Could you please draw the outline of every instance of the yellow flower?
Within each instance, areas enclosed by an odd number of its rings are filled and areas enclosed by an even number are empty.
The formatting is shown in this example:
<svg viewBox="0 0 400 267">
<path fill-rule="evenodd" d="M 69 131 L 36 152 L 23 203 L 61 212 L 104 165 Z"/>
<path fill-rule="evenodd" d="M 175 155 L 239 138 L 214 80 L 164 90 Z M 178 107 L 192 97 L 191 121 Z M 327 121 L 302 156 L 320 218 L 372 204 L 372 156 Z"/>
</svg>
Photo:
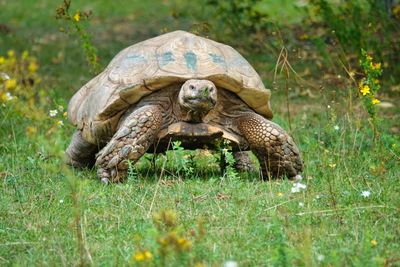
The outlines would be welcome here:
<svg viewBox="0 0 400 267">
<path fill-rule="evenodd" d="M 15 54 L 14 50 L 8 50 L 7 53 L 8 57 L 11 58 L 15 56 Z"/>
<path fill-rule="evenodd" d="M 301 40 L 305 40 L 309 39 L 309 35 L 306 33 L 305 33 L 301 35 L 300 38 Z"/>
<path fill-rule="evenodd" d="M 283 193 L 282 192 L 279 192 L 278 191 L 277 196 L 282 197 L 283 195 Z"/>
<path fill-rule="evenodd" d="M 63 114 L 64 117 L 67 117 L 68 115 L 67 111 L 66 113 L 65 111 Z"/>
<path fill-rule="evenodd" d="M 17 81 L 14 79 L 8 79 L 10 80 L 6 80 L 5 84 L 5 88 L 6 90 L 10 90 L 14 89 L 17 85 Z"/>
<path fill-rule="evenodd" d="M 35 61 L 31 61 L 28 66 L 28 71 L 32 73 L 35 73 L 37 71 L 38 67 L 38 65 Z"/>
<path fill-rule="evenodd" d="M 373 247 L 377 246 L 378 242 L 374 239 L 370 241 L 372 247 L 373 245 Z"/>
<path fill-rule="evenodd" d="M 380 101 L 380 100 L 375 98 L 373 99 L 372 100 L 372 104 L 375 105 L 381 102 Z"/>
<path fill-rule="evenodd" d="M 151 259 L 152 257 L 152 253 L 150 251 L 147 251 L 143 252 L 145 258 L 147 259 Z"/>
<path fill-rule="evenodd" d="M 0 56 L 0 65 L 5 63 L 5 58 L 2 56 Z"/>
<path fill-rule="evenodd" d="M 372 57 L 369 55 L 367 55 L 366 58 L 368 61 L 372 61 Z"/>
<path fill-rule="evenodd" d="M 370 89 L 368 85 L 364 85 L 361 89 L 360 91 L 362 94 L 364 96 L 370 93 Z"/>
<path fill-rule="evenodd" d="M 371 69 L 375 70 L 379 70 L 381 67 L 381 63 L 372 63 L 371 61 L 370 65 Z"/>
<path fill-rule="evenodd" d="M 61 127 L 65 124 L 63 122 L 62 120 L 58 120 L 57 123 L 58 126 Z"/>
<path fill-rule="evenodd" d="M 335 163 L 331 163 L 330 162 L 329 167 L 333 169 L 334 167 L 335 169 L 336 165 Z"/>
<path fill-rule="evenodd" d="M 4 93 L 0 94 L 0 99 L 3 103 L 4 102 L 10 101 L 14 99 L 14 95 L 13 97 L 9 92 Z"/>
<path fill-rule="evenodd" d="M 136 252 L 134 256 L 134 259 L 137 261 L 143 261 L 145 258 L 144 254 L 140 252 Z"/>
<path fill-rule="evenodd" d="M 151 252 L 147 250 L 146 251 L 140 252 L 140 251 L 135 253 L 133 257 L 135 261 L 139 261 L 150 260 L 153 256 Z"/>
<path fill-rule="evenodd" d="M 23 58 L 21 59 L 25 59 L 29 56 L 29 52 L 25 50 L 24 50 L 21 56 Z"/>
<path fill-rule="evenodd" d="M 28 136 L 32 136 L 36 134 L 37 132 L 37 128 L 33 126 L 28 126 L 26 129 L 26 133 Z"/>
<path fill-rule="evenodd" d="M 73 17 L 74 20 L 78 22 L 80 21 L 80 14 L 78 11 Z"/>
<path fill-rule="evenodd" d="M 187 240 L 184 238 L 179 238 L 177 241 L 178 249 L 181 250 L 190 250 L 192 245 L 192 243 L 188 240 Z"/>
</svg>

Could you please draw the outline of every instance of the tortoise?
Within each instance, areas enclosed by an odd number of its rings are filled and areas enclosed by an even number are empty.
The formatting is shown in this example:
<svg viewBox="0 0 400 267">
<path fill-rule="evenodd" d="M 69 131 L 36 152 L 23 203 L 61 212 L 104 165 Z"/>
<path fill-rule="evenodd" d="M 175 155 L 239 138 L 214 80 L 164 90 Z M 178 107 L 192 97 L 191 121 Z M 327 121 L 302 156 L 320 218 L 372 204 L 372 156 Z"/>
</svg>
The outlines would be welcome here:
<svg viewBox="0 0 400 267">
<path fill-rule="evenodd" d="M 121 182 L 126 176 L 129 165 L 128 161 L 135 163 L 147 152 L 162 152 L 168 149 L 171 142 L 180 139 L 183 147 L 187 149 L 215 148 L 219 141 L 226 140 L 230 142 L 236 162 L 236 168 L 240 171 L 248 171 L 251 167 L 248 152 L 252 151 L 258 159 L 261 167 L 261 175 L 264 180 L 283 176 L 294 177 L 302 171 L 303 165 L 299 151 L 292 139 L 282 128 L 270 120 L 273 116 L 270 106 L 270 91 L 264 87 L 262 80 L 250 64 L 232 47 L 183 31 L 175 31 L 149 39 L 126 48 L 116 55 L 103 72 L 84 85 L 70 100 L 68 108 L 68 118 L 77 128 L 66 151 L 67 164 L 78 168 L 98 166 L 97 176 L 104 182 Z"/>
</svg>

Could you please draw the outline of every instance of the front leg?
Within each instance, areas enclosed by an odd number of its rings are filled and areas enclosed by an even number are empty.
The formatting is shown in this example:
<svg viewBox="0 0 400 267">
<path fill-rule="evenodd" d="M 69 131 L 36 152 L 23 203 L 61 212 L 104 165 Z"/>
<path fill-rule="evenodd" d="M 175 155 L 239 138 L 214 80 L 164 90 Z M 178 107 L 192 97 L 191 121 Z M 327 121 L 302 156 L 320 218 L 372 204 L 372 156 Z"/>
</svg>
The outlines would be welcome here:
<svg viewBox="0 0 400 267">
<path fill-rule="evenodd" d="M 237 119 L 236 124 L 239 130 L 247 140 L 251 149 L 258 159 L 259 160 L 263 179 L 265 180 L 269 180 L 274 177 L 279 177 L 285 175 L 291 178 L 295 176 L 301 172 L 303 168 L 303 164 L 300 155 L 299 151 L 292 139 L 283 129 L 276 124 L 255 113 L 253 114 L 247 114 Z"/>
<path fill-rule="evenodd" d="M 159 132 L 162 125 L 162 112 L 159 106 L 147 106 L 135 110 L 130 114 L 121 122 L 118 130 L 107 145 L 97 154 L 96 164 L 99 168 L 97 173 L 102 182 L 117 182 L 121 181 L 126 177 L 128 166 L 127 159 L 135 163 L 140 159 L 147 150 L 151 144 L 153 144 Z"/>
</svg>

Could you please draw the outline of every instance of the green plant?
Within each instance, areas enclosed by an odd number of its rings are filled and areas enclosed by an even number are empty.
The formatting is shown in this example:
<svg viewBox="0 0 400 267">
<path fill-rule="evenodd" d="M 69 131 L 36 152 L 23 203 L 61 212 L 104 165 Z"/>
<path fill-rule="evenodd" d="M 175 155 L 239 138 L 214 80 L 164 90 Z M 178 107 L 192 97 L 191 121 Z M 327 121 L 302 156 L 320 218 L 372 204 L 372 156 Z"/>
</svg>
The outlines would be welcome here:
<svg viewBox="0 0 400 267">
<path fill-rule="evenodd" d="M 36 58 L 30 55 L 28 51 L 23 51 L 20 56 L 13 50 L 9 50 L 5 56 L 0 55 L 0 100 L 4 105 L 9 104 L 13 106 L 15 111 L 32 119 L 39 119 L 42 114 L 38 111 L 43 111 L 38 107 L 48 101 L 45 99 L 47 95 L 43 90 L 40 90 L 40 82 L 41 80 L 37 72 L 39 66 Z"/>
<path fill-rule="evenodd" d="M 186 177 L 189 177 L 194 174 L 194 156 L 190 154 L 185 154 L 184 149 L 181 145 L 183 143 L 180 141 L 176 141 L 172 142 L 172 147 L 174 154 L 175 159 L 174 166 L 179 174 L 181 174 Z"/>
<path fill-rule="evenodd" d="M 390 7 L 388 7 L 388 1 L 373 0 L 355 1 L 339 1 L 313 0 L 310 1 L 312 8 L 310 10 L 317 18 L 321 19 L 323 24 L 327 26 L 330 31 L 325 37 L 327 43 L 337 42 L 343 55 L 342 58 L 350 59 L 350 62 L 355 65 L 357 62 L 351 60 L 359 58 L 361 49 L 365 48 L 374 52 L 376 58 L 381 61 L 387 71 L 385 72 L 393 79 L 398 81 L 399 77 L 396 73 L 400 71 L 399 58 L 400 51 L 398 45 L 395 44 L 399 38 L 398 23 L 397 18 L 391 15 Z M 332 34 L 333 38 L 329 35 Z"/>
<path fill-rule="evenodd" d="M 238 178 L 239 176 L 234 166 L 235 166 L 235 160 L 232 152 L 232 148 L 229 144 L 229 141 L 224 140 L 220 146 L 221 146 L 220 151 L 221 159 L 221 168 L 223 172 L 223 178 L 234 179 Z"/>
<path fill-rule="evenodd" d="M 207 4 L 215 10 L 216 14 L 221 21 L 226 24 L 233 33 L 244 33 L 242 32 L 253 33 L 265 29 L 268 27 L 267 19 L 268 15 L 264 13 L 258 8 L 260 3 L 262 3 L 262 0 L 237 0 L 227 1 L 207 0 Z"/>
<path fill-rule="evenodd" d="M 377 63 L 373 62 L 373 58 L 363 49 L 361 51 L 360 66 L 363 72 L 363 77 L 359 83 L 359 94 L 364 107 L 368 113 L 370 117 L 371 124 L 373 128 L 374 132 L 374 141 L 378 134 L 376 105 L 381 101 L 376 97 L 381 87 L 380 83 L 380 79 L 382 72 L 381 63 Z"/>
<path fill-rule="evenodd" d="M 202 259 L 198 259 L 193 251 L 194 245 L 200 242 L 204 238 L 205 232 L 203 225 L 200 220 L 198 225 L 198 229 L 192 231 L 190 236 L 186 233 L 185 233 L 182 225 L 178 218 L 176 211 L 163 209 L 153 214 L 152 219 L 153 224 L 156 230 L 148 247 L 153 247 L 153 249 L 147 249 L 144 245 L 140 243 L 140 238 L 138 238 L 138 248 L 131 257 L 131 264 L 142 266 L 204 266 L 201 262 Z"/>
<path fill-rule="evenodd" d="M 83 50 L 85 54 L 86 60 L 92 72 L 96 74 L 100 72 L 101 67 L 99 63 L 99 59 L 97 55 L 97 50 L 94 45 L 89 34 L 86 29 L 86 26 L 81 22 L 90 20 L 92 13 L 91 11 L 86 12 L 82 12 L 78 10 L 72 14 L 70 10 L 72 0 L 63 0 L 63 2 L 56 10 L 56 19 L 64 21 L 67 25 L 65 27 L 61 27 L 60 31 L 68 34 L 77 35 L 80 40 Z"/>
<path fill-rule="evenodd" d="M 5 56 L 0 55 L 0 101 L 4 114 L 4 120 L 13 114 L 21 116 L 30 121 L 30 125 L 25 128 L 25 132 L 27 136 L 31 137 L 37 134 L 39 125 L 47 130 L 47 135 L 52 133 L 64 125 L 64 120 L 67 115 L 64 109 L 63 105 L 56 105 L 55 101 L 50 96 L 48 92 L 42 84 L 42 77 L 38 74 L 39 66 L 37 58 L 31 55 L 26 50 L 19 54 L 13 50 L 9 50 Z M 54 104 L 57 107 L 54 109 Z"/>
</svg>

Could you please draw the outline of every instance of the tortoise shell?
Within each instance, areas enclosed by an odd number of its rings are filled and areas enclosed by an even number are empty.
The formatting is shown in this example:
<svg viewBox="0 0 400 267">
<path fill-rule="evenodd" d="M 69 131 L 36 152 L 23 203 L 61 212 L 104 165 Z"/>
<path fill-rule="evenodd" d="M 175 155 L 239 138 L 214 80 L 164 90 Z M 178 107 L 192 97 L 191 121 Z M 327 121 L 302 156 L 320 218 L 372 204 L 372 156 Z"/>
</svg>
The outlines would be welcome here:
<svg viewBox="0 0 400 267">
<path fill-rule="evenodd" d="M 69 104 L 68 112 L 70 121 L 82 131 L 82 135 L 88 142 L 96 144 L 111 136 L 115 133 L 120 116 L 131 106 L 136 103 L 143 97 L 174 83 L 183 82 L 189 79 L 204 79 L 212 81 L 216 86 L 234 92 L 251 108 L 261 115 L 269 119 L 272 118 L 272 112 L 269 105 L 270 91 L 264 87 L 262 80 L 250 64 L 235 50 L 231 47 L 184 31 L 174 31 L 136 44 L 126 48 L 116 55 L 105 70 L 81 88 L 72 98 Z"/>
</svg>

